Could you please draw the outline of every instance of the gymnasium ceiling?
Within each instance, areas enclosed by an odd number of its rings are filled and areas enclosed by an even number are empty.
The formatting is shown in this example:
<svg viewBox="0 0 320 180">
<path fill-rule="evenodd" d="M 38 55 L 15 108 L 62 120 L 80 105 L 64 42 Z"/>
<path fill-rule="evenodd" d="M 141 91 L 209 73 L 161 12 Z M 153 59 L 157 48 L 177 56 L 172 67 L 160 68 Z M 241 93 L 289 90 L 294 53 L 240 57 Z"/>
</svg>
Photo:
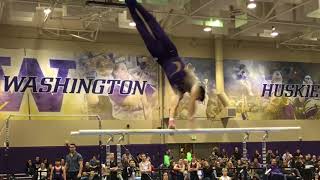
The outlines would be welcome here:
<svg viewBox="0 0 320 180">
<path fill-rule="evenodd" d="M 286 46 L 291 49 L 320 51 L 320 0 L 255 0 L 257 5 L 255 9 L 251 10 L 246 7 L 249 0 L 141 0 L 144 5 L 155 15 L 161 24 L 170 35 L 181 37 L 206 38 L 215 35 L 219 36 L 221 35 L 228 39 L 239 39 L 265 41 L 273 41 L 280 45 Z M 17 26 L 38 27 L 40 35 L 55 36 L 61 38 L 78 38 L 89 41 L 98 41 L 100 32 L 113 32 L 136 33 L 135 28 L 128 25 L 131 21 L 130 16 L 125 8 L 114 7 L 88 6 L 85 0 L 0 0 L 0 23 Z M 273 25 L 280 36 L 274 37 L 269 36 Z M 47 17 L 44 12 L 47 7 L 53 10 Z M 203 32 L 205 26 L 211 26 L 212 32 Z M 215 23 L 224 27 L 212 27 Z"/>
</svg>

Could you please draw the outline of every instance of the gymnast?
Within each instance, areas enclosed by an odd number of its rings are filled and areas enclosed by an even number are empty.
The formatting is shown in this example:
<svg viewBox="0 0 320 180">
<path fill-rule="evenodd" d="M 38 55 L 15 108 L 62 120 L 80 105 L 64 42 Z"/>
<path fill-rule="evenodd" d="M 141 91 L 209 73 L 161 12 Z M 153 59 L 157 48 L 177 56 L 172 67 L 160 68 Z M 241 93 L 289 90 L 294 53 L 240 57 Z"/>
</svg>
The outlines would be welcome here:
<svg viewBox="0 0 320 180">
<path fill-rule="evenodd" d="M 125 0 L 133 19 L 136 24 L 136 27 L 142 38 L 147 48 L 151 55 L 155 58 L 157 62 L 163 69 L 172 88 L 174 92 L 170 103 L 169 120 L 168 127 L 175 130 L 175 123 L 174 119 L 176 112 L 178 106 L 180 101 L 185 93 L 189 93 L 191 98 L 188 110 L 188 117 L 193 121 L 195 112 L 196 105 L 196 101 L 204 101 L 205 97 L 205 89 L 200 83 L 194 73 L 187 69 L 184 63 L 179 56 L 177 49 L 173 43 L 168 37 L 164 31 L 154 17 L 140 4 L 135 1 L 137 0 Z M 148 30 L 147 25 L 151 31 Z"/>
</svg>

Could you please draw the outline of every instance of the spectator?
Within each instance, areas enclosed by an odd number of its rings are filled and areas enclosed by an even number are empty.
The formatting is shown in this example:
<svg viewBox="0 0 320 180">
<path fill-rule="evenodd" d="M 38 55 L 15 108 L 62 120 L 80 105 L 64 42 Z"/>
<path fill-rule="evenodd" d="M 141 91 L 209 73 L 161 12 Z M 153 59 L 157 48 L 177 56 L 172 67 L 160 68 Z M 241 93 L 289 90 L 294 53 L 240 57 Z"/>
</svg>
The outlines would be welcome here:
<svg viewBox="0 0 320 180">
<path fill-rule="evenodd" d="M 98 179 L 98 172 L 94 171 L 95 170 L 91 168 L 90 163 L 91 162 L 86 162 L 82 172 L 82 175 L 81 180 L 89 180 L 89 179 L 91 180 Z"/>
<path fill-rule="evenodd" d="M 61 162 L 60 160 L 61 164 L 61 166 L 65 167 L 65 159 L 63 158 L 61 158 Z"/>
<path fill-rule="evenodd" d="M 234 151 L 232 155 L 232 158 L 236 161 L 240 160 L 242 157 L 242 155 L 239 151 L 238 147 L 236 147 L 235 146 Z"/>
<path fill-rule="evenodd" d="M 221 152 L 221 158 L 228 158 L 228 155 L 225 148 L 223 148 Z"/>
<path fill-rule="evenodd" d="M 288 150 L 283 154 L 282 159 L 283 161 L 287 161 L 291 159 L 293 157 L 291 153 L 290 155 L 290 152 Z"/>
<path fill-rule="evenodd" d="M 210 180 L 212 179 L 213 169 L 209 164 L 208 161 L 204 161 L 204 164 L 202 170 L 203 168 L 202 172 L 203 170 L 203 179 L 206 180 Z"/>
<path fill-rule="evenodd" d="M 297 149 L 295 153 L 293 155 L 294 158 L 298 158 L 301 154 L 302 156 L 301 150 L 299 149 Z"/>
<path fill-rule="evenodd" d="M 61 164 L 61 160 L 60 159 L 56 159 L 58 160 L 55 160 L 55 164 L 53 168 L 51 170 L 50 176 L 50 180 L 66 180 L 66 173 L 65 166 L 64 168 Z"/>
<path fill-rule="evenodd" d="M 178 163 L 174 165 L 173 171 L 174 169 L 176 176 L 176 180 L 183 180 L 184 178 L 184 172 L 186 167 L 185 166 L 183 159 L 180 159 Z"/>
<path fill-rule="evenodd" d="M 316 165 L 318 161 L 316 155 L 313 155 L 311 160 L 314 165 Z"/>
<path fill-rule="evenodd" d="M 267 152 L 266 159 L 267 163 L 271 163 L 271 161 L 274 155 L 272 151 L 273 150 L 268 150 Z"/>
<path fill-rule="evenodd" d="M 94 154 L 92 158 L 89 162 L 90 168 L 95 171 L 98 171 L 98 169 L 100 166 L 100 161 L 98 160 L 97 159 L 95 155 Z"/>
<path fill-rule="evenodd" d="M 123 171 L 122 174 L 123 180 L 135 180 L 137 169 L 136 170 L 136 165 L 133 159 L 132 158 L 129 162 L 129 164 L 124 165 Z"/>
<path fill-rule="evenodd" d="M 118 165 L 115 159 L 114 153 L 110 153 L 109 155 L 110 163 L 110 175 L 108 179 L 113 180 L 118 180 L 118 169 L 119 171 Z"/>
<path fill-rule="evenodd" d="M 198 177 L 197 171 L 199 170 L 200 166 L 198 162 L 197 162 L 195 158 L 193 158 L 188 167 L 188 171 L 190 174 L 190 180 L 196 180 L 200 179 Z"/>
<path fill-rule="evenodd" d="M 26 174 L 32 176 L 34 176 L 36 171 L 34 164 L 33 165 L 32 160 L 28 160 L 26 164 Z"/>
<path fill-rule="evenodd" d="M 227 163 L 227 166 L 226 167 L 228 171 L 228 176 L 233 177 L 234 177 L 236 173 L 234 165 L 230 159 Z"/>
<path fill-rule="evenodd" d="M 69 153 L 66 157 L 66 163 L 67 179 L 70 180 L 77 180 L 81 177 L 83 168 L 83 159 L 81 154 L 76 151 L 76 145 L 74 144 L 69 144 Z"/>
<path fill-rule="evenodd" d="M 43 160 L 43 164 L 44 163 L 46 168 L 49 169 L 49 163 L 47 158 L 44 158 Z"/>
<path fill-rule="evenodd" d="M 125 158 L 128 162 L 132 159 L 133 159 L 132 155 L 131 155 L 129 150 L 127 149 L 126 149 L 124 154 L 122 156 L 122 160 L 123 162 Z"/>
<path fill-rule="evenodd" d="M 214 147 L 212 150 L 210 157 L 210 159 L 215 160 L 219 157 L 221 157 L 221 155 L 218 147 Z"/>
<path fill-rule="evenodd" d="M 41 162 L 40 157 L 37 156 L 35 159 L 34 165 L 36 169 L 39 169 L 40 168 Z"/>
<path fill-rule="evenodd" d="M 251 165 L 252 171 L 251 169 L 252 176 L 260 177 L 263 173 L 262 171 L 264 170 L 260 169 L 261 167 L 262 169 L 262 165 L 260 164 L 258 159 L 256 158 L 255 157 Z"/>
<path fill-rule="evenodd" d="M 141 175 L 141 180 L 150 180 L 151 174 L 152 168 L 151 170 L 151 165 L 150 161 L 148 161 L 146 156 L 143 152 L 143 154 L 141 154 L 141 162 L 139 163 L 139 167 Z"/>
<path fill-rule="evenodd" d="M 282 160 L 282 158 L 279 152 L 280 151 L 276 149 L 274 152 L 273 156 L 271 157 L 273 157 L 278 161 L 276 162 L 281 162 Z"/>
<path fill-rule="evenodd" d="M 231 177 L 228 176 L 228 171 L 225 167 L 223 170 L 222 168 L 222 176 L 218 179 L 221 180 L 231 180 Z"/>
<path fill-rule="evenodd" d="M 42 164 L 41 162 L 40 167 L 38 170 L 37 179 L 40 180 L 46 180 L 48 176 L 48 171 L 45 164 L 43 162 Z"/>
<path fill-rule="evenodd" d="M 270 171 L 271 169 L 270 173 L 273 174 L 282 174 L 282 173 L 278 165 L 278 161 L 277 163 L 276 159 L 272 159 L 271 162 Z"/>
<path fill-rule="evenodd" d="M 289 179 L 297 179 L 297 177 L 301 178 L 300 172 L 296 169 L 295 168 L 291 168 L 288 166 L 288 162 L 286 161 L 283 162 L 282 170 L 283 174 L 285 174 L 287 178 L 287 179 L 291 180 Z"/>
<path fill-rule="evenodd" d="M 258 150 L 255 150 L 255 152 L 253 156 L 252 160 L 257 159 L 260 163 L 261 161 L 261 156 Z"/>
<path fill-rule="evenodd" d="M 222 176 L 222 171 L 223 167 L 222 169 L 221 165 L 219 161 L 217 161 L 214 167 L 212 168 L 214 168 L 214 172 L 213 172 L 215 179 L 216 179 L 221 176 Z"/>
<path fill-rule="evenodd" d="M 164 172 L 162 176 L 162 180 L 169 180 L 169 177 L 168 172 Z"/>
</svg>

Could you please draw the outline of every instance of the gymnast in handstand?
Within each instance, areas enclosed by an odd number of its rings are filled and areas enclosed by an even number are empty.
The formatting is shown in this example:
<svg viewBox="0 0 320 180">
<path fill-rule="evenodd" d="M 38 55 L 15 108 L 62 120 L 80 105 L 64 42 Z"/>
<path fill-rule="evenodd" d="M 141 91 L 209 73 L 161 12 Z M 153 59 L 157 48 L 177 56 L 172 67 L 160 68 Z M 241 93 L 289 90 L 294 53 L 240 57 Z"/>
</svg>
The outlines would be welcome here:
<svg viewBox="0 0 320 180">
<path fill-rule="evenodd" d="M 196 101 L 204 101 L 205 97 L 205 89 L 200 83 L 194 73 L 190 71 L 186 68 L 184 63 L 179 56 L 177 49 L 173 43 L 168 37 L 164 31 L 154 17 L 140 4 L 135 1 L 137 0 L 125 0 L 133 19 L 136 24 L 136 27 L 142 38 L 148 50 L 152 56 L 156 59 L 158 64 L 162 67 L 173 90 L 174 90 L 174 94 L 171 99 L 169 117 L 169 123 L 168 127 L 174 129 L 175 127 L 175 123 L 174 119 L 176 112 L 178 106 L 180 101 L 185 93 L 189 93 L 191 97 L 188 112 L 188 116 L 193 121 L 195 112 L 196 105 Z M 151 31 L 148 30 L 147 25 Z"/>
</svg>

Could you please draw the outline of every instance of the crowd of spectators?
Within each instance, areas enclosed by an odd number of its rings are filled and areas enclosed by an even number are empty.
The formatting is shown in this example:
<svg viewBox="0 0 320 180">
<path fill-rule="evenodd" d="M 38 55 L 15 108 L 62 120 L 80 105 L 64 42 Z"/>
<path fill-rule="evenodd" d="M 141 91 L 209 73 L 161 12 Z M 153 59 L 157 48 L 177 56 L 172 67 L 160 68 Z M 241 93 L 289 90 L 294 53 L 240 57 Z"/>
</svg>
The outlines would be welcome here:
<svg viewBox="0 0 320 180">
<path fill-rule="evenodd" d="M 101 176 L 105 180 L 133 180 L 137 179 L 146 180 L 156 179 L 171 180 L 222 180 L 237 179 L 241 180 L 260 179 L 293 179 L 318 180 L 320 173 L 320 156 L 308 154 L 304 154 L 298 149 L 293 153 L 288 151 L 281 153 L 277 150 L 268 150 L 264 159 L 257 149 L 252 155 L 245 156 L 241 153 L 238 147 L 235 147 L 232 153 L 228 154 L 225 149 L 220 149 L 215 146 L 206 158 L 197 157 L 197 154 L 187 151 L 181 151 L 179 156 L 175 157 L 170 149 L 164 154 L 163 163 L 157 167 L 153 166 L 151 158 L 146 153 L 141 153 L 134 157 L 127 149 L 121 158 L 116 158 L 112 152 L 107 156 L 109 160 L 101 164 L 98 157 L 94 155 L 88 162 L 83 162 L 82 156 L 77 152 L 75 144 L 70 144 L 68 153 L 65 158 L 57 159 L 51 165 L 47 159 L 41 159 L 37 156 L 34 161 L 28 160 L 26 167 L 26 173 L 35 179 L 40 180 L 50 179 L 51 180 L 64 180 L 69 179 L 76 180 L 98 180 Z"/>
</svg>

